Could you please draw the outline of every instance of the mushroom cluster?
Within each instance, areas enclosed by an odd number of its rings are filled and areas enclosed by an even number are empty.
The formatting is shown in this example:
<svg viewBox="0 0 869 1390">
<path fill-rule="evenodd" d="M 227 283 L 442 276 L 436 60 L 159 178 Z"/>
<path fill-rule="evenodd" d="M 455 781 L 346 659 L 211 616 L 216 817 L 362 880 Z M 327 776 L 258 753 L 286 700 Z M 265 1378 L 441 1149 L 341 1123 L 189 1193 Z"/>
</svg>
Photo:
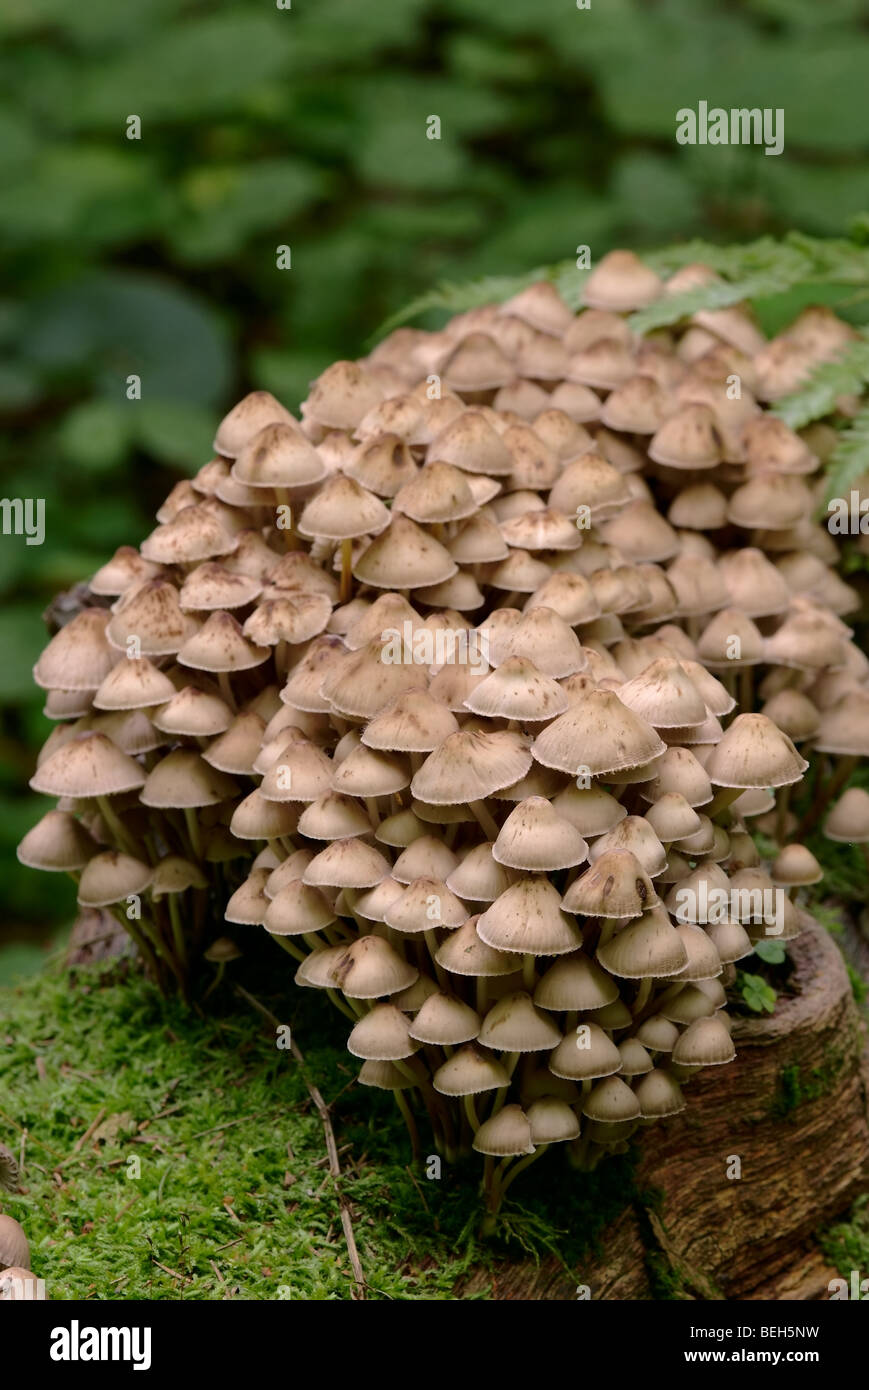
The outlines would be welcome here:
<svg viewBox="0 0 869 1390">
<path fill-rule="evenodd" d="M 733 1057 L 724 986 L 762 936 L 794 937 L 803 919 L 794 891 L 818 878 L 817 861 L 797 843 L 787 797 L 809 766 L 800 749 L 836 761 L 835 791 L 869 748 L 869 666 L 843 620 L 856 596 L 838 576 L 833 538 L 814 519 L 821 466 L 835 436 L 825 424 L 795 434 L 765 406 L 846 344 L 852 331 L 826 310 L 808 309 L 778 338 L 766 342 L 743 306 L 698 313 L 672 330 L 635 337 L 626 315 L 656 298 L 709 282 L 713 272 L 691 265 L 664 282 L 626 251 L 601 260 L 574 315 L 548 282 L 455 318 L 439 333 L 399 328 L 363 360 L 333 363 L 314 384 L 297 420 L 267 392 L 248 394 L 219 424 L 213 459 L 171 492 L 140 550 L 124 547 L 91 579 L 83 607 L 53 636 L 34 670 L 56 724 L 31 785 L 59 801 L 20 846 L 24 863 L 75 875 L 83 909 L 118 915 L 156 978 L 186 991 L 204 953 L 220 973 L 258 927 L 297 961 L 296 983 L 322 991 L 347 1018 L 361 1083 L 393 1091 L 417 1150 L 423 1110 L 445 1157 L 471 1147 L 486 1156 L 486 1192 L 493 1212 L 514 1176 L 549 1145 L 563 1142 L 578 1167 L 623 1150 L 637 1126 L 681 1111 L 686 1080 Z M 782 845 L 770 875 L 747 828 L 751 817 Z M 854 791 L 836 807 L 828 832 L 851 835 Z M 856 806 L 864 844 L 869 817 Z"/>
</svg>

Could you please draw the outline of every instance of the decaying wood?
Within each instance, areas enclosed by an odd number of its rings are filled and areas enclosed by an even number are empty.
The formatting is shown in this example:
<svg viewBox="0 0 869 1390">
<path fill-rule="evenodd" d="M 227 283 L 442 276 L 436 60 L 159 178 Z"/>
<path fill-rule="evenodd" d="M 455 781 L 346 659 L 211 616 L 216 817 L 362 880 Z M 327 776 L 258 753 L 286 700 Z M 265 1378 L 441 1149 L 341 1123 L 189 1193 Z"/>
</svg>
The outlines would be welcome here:
<svg viewBox="0 0 869 1390">
<path fill-rule="evenodd" d="M 588 1285 L 593 1299 L 631 1299 L 667 1296 L 703 1299 L 809 1299 L 825 1297 L 832 1271 L 819 1252 L 815 1234 L 834 1222 L 869 1185 L 869 1054 L 842 957 L 828 933 L 813 922 L 791 946 L 793 996 L 781 997 L 774 1016 L 736 1022 L 734 1029 L 738 1058 L 725 1068 L 706 1068 L 687 1089 L 688 1109 L 675 1118 L 644 1133 L 636 1189 L 643 1195 L 603 1234 L 599 1257 L 568 1273 L 557 1262 L 500 1264 L 494 1278 L 481 1272 L 470 1285 L 494 1298 L 575 1300 L 578 1286 Z M 737 1169 L 740 1160 L 741 1178 L 727 1177 Z"/>
</svg>

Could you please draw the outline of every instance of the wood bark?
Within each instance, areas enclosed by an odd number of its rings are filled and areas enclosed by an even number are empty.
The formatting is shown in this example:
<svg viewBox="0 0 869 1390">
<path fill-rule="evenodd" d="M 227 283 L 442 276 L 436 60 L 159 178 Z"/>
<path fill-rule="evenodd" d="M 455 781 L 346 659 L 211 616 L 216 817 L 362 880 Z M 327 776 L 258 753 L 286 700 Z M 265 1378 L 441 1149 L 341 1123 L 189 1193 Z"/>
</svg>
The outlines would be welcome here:
<svg viewBox="0 0 869 1390">
<path fill-rule="evenodd" d="M 790 982 L 793 993 L 780 997 L 774 1016 L 735 1021 L 736 1060 L 726 1067 L 705 1069 L 686 1089 L 687 1109 L 674 1119 L 651 1127 L 642 1135 L 636 1199 L 603 1233 L 599 1256 L 568 1272 L 555 1258 L 540 1263 L 501 1261 L 494 1275 L 481 1271 L 462 1288 L 498 1299 L 576 1299 L 578 1286 L 587 1285 L 593 1299 L 695 1298 L 700 1299 L 809 1299 L 827 1297 L 827 1283 L 836 1274 L 820 1254 L 816 1233 L 833 1223 L 869 1185 L 869 1064 L 865 1028 L 855 1004 L 842 956 L 828 933 L 811 920 L 789 950 L 794 966 Z"/>
</svg>

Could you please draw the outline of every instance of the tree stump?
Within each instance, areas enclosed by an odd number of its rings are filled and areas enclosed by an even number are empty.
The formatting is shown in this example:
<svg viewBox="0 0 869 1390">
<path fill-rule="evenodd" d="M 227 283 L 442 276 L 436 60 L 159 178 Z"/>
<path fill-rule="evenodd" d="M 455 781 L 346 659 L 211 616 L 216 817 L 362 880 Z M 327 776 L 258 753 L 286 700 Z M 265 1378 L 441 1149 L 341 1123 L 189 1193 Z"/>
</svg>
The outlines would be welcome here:
<svg viewBox="0 0 869 1390">
<path fill-rule="evenodd" d="M 816 1233 L 835 1221 L 869 1185 L 869 1053 L 842 956 L 827 932 L 810 918 L 802 935 L 790 945 L 793 995 L 781 997 L 774 1016 L 734 1021 L 737 1060 L 724 1068 L 707 1068 L 687 1088 L 688 1107 L 682 1114 L 643 1133 L 636 1189 L 641 1194 L 603 1234 L 598 1255 L 569 1274 L 554 1258 L 535 1266 L 523 1261 L 500 1263 L 495 1278 L 483 1271 L 464 1287 L 500 1299 L 576 1299 L 578 1286 L 587 1285 L 593 1299 L 697 1298 L 702 1299 L 808 1299 L 824 1297 L 835 1271 L 827 1266 L 816 1244 Z"/>
</svg>

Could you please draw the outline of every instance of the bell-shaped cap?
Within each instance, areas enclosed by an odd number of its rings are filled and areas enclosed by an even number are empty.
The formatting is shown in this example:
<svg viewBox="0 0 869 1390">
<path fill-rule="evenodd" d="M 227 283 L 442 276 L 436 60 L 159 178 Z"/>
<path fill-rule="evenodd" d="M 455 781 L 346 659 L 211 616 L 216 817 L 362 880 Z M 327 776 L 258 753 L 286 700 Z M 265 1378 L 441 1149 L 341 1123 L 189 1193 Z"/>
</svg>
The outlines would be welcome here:
<svg viewBox="0 0 869 1390">
<path fill-rule="evenodd" d="M 152 871 L 149 865 L 129 855 L 115 851 L 104 851 L 92 857 L 86 865 L 79 881 L 77 901 L 84 907 L 103 907 L 121 901 L 129 896 L 142 894 L 151 883 Z"/>
<path fill-rule="evenodd" d="M 537 877 L 527 877 L 508 888 L 480 917 L 477 923 L 478 936 L 488 945 L 498 950 L 539 956 L 560 955 L 575 950 L 582 945 L 582 935 L 577 926 L 561 908 L 559 893 L 550 880 Z"/>
<path fill-rule="evenodd" d="M 478 1037 L 480 1043 L 502 1052 L 529 1052 L 550 1050 L 561 1041 L 561 1031 L 550 1018 L 535 1006 L 530 996 L 522 990 L 503 996 L 489 1009 L 482 1022 Z"/>
<path fill-rule="evenodd" d="M 575 1080 L 587 1080 L 612 1075 L 621 1069 L 621 1057 L 617 1047 L 605 1030 L 595 1022 L 583 1022 L 572 1031 L 568 1032 L 553 1052 L 549 1060 L 549 1068 L 555 1076 Z"/>
<path fill-rule="evenodd" d="M 531 1136 L 531 1126 L 528 1117 L 518 1104 L 509 1104 L 480 1124 L 474 1136 L 472 1147 L 479 1153 L 497 1157 L 504 1157 L 534 1153 L 534 1146 Z"/>
<path fill-rule="evenodd" d="M 455 1096 L 474 1095 L 509 1085 L 509 1076 L 501 1064 L 490 1053 L 484 1052 L 473 1044 L 467 1044 L 462 1047 L 435 1072 L 432 1083 L 436 1091 L 442 1094 Z"/>
<path fill-rule="evenodd" d="M 687 964 L 687 953 L 682 939 L 663 908 L 658 905 L 632 921 L 598 947 L 597 959 L 608 972 L 618 977 L 636 979 L 667 977 L 680 972 Z"/>
<path fill-rule="evenodd" d="M 617 919 L 637 917 L 659 902 L 652 881 L 634 854 L 626 849 L 611 849 L 599 857 L 594 864 L 571 884 L 566 893 L 562 905 L 568 910 L 579 915 Z"/>
<path fill-rule="evenodd" d="M 50 810 L 27 833 L 18 846 L 16 851 L 19 862 L 30 867 L 46 871 L 73 872 L 84 867 L 97 850 L 97 843 L 83 825 L 69 812 L 58 810 Z"/>
<path fill-rule="evenodd" d="M 534 758 L 545 766 L 576 775 L 580 769 L 587 769 L 592 776 L 643 765 L 666 751 L 666 746 L 649 724 L 624 705 L 613 692 L 596 689 L 547 726 L 531 745 Z"/>
<path fill-rule="evenodd" d="M 29 784 L 33 790 L 54 796 L 81 799 L 112 795 L 142 787 L 145 782 L 145 772 L 137 762 L 119 749 L 102 733 L 86 731 L 69 739 L 41 764 Z"/>
<path fill-rule="evenodd" d="M 41 654 L 33 670 L 35 683 L 45 689 L 61 689 L 69 691 L 96 691 L 117 663 L 117 655 L 106 639 L 106 629 L 111 615 L 103 608 L 85 608 L 56 633 Z"/>
<path fill-rule="evenodd" d="M 558 960 L 549 967 L 538 982 L 534 994 L 534 1001 L 539 1007 L 554 1011 L 578 1011 L 583 1012 L 603 1007 L 619 997 L 618 987 L 610 975 L 606 974 L 595 962 L 580 954 L 576 954 Z"/>
<path fill-rule="evenodd" d="M 365 1059 L 394 1061 L 409 1057 L 418 1049 L 418 1045 L 410 1035 L 409 1030 L 410 1021 L 404 1013 L 392 1003 L 381 1003 L 376 1005 L 356 1023 L 347 1041 L 348 1051 L 353 1055 Z"/>
<path fill-rule="evenodd" d="M 789 738 L 764 715 L 756 713 L 744 713 L 737 716 L 713 750 L 706 764 L 706 771 L 712 782 L 721 787 L 736 788 L 774 788 L 799 782 L 808 765 Z"/>
<path fill-rule="evenodd" d="M 561 818 L 544 797 L 531 797 L 519 803 L 505 821 L 493 846 L 492 853 L 495 860 L 508 867 L 533 872 L 548 872 L 571 867 L 583 862 L 588 854 L 588 845 L 569 820 Z"/>
<path fill-rule="evenodd" d="M 349 998 L 377 998 L 395 993 L 408 987 L 417 978 L 418 970 L 410 965 L 380 936 L 370 935 L 359 938 L 348 946 L 330 970 L 331 981 Z"/>
</svg>

